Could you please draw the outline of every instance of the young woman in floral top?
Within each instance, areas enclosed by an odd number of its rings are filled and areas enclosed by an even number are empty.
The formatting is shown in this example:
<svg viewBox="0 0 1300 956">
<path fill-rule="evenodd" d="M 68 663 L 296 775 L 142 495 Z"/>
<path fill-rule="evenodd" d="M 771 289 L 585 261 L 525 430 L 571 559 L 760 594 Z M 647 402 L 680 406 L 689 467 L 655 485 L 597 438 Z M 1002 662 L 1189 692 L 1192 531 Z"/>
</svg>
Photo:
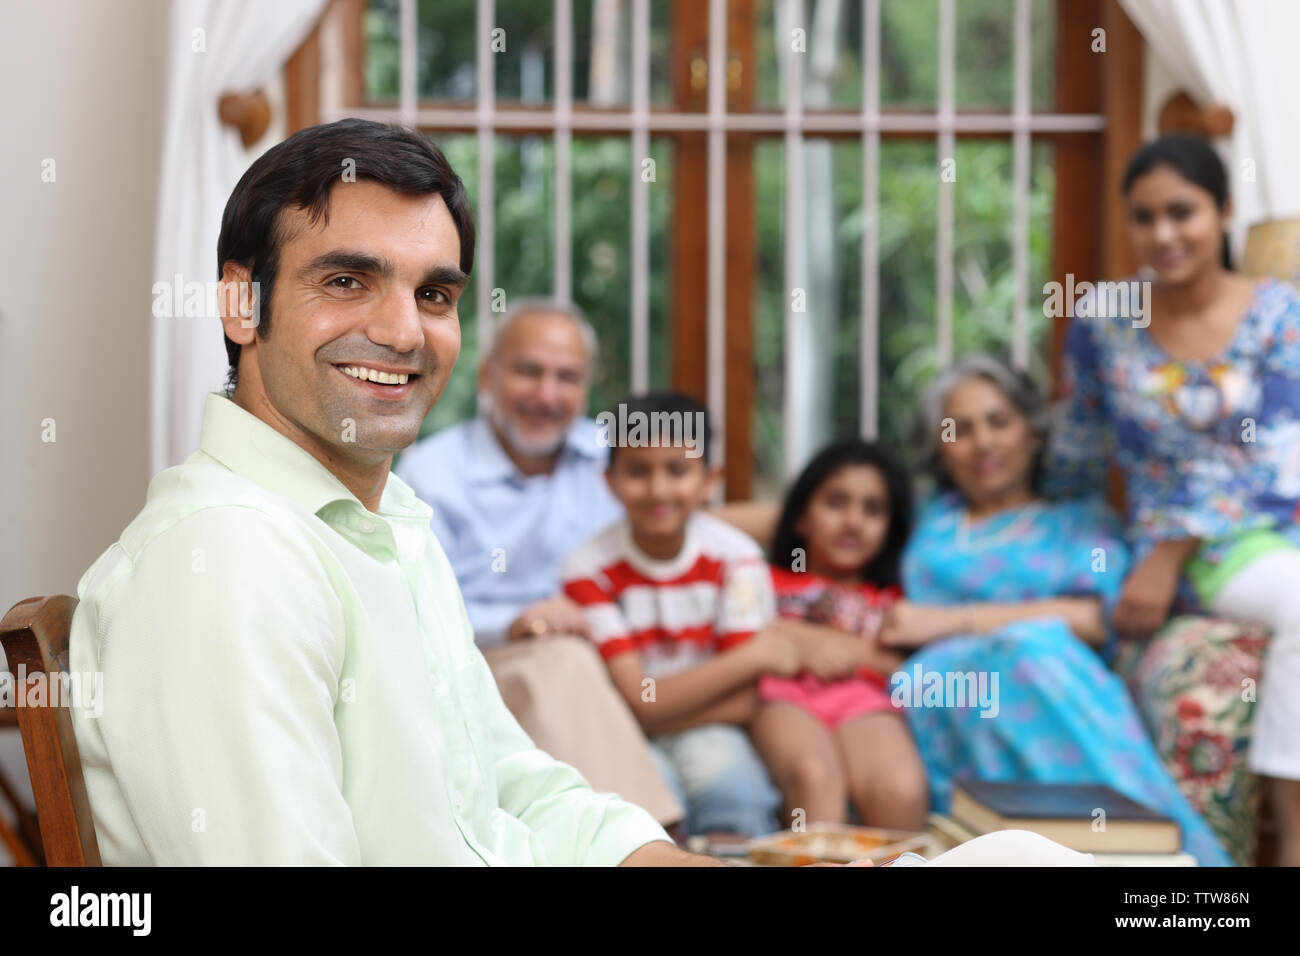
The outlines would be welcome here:
<svg viewBox="0 0 1300 956">
<path fill-rule="evenodd" d="M 1166 136 L 1142 148 L 1131 161 L 1124 180 L 1130 235 L 1149 287 L 1130 282 L 1134 302 L 1146 301 L 1143 313 L 1104 308 L 1101 295 L 1077 308 L 1067 336 L 1065 374 L 1069 400 L 1048 459 L 1048 488 L 1059 493 L 1102 488 L 1108 459 L 1116 461 L 1124 476 L 1134 563 L 1120 596 L 1113 622 L 1122 636 L 1143 637 L 1161 627 L 1177 597 L 1214 614 L 1261 620 L 1273 629 L 1256 706 L 1250 767 L 1269 778 L 1280 828 L 1279 862 L 1300 866 L 1300 671 L 1300 296 L 1290 285 L 1270 280 L 1256 281 L 1229 271 L 1224 233 L 1231 210 L 1224 167 L 1208 143 L 1192 136 Z"/>
</svg>

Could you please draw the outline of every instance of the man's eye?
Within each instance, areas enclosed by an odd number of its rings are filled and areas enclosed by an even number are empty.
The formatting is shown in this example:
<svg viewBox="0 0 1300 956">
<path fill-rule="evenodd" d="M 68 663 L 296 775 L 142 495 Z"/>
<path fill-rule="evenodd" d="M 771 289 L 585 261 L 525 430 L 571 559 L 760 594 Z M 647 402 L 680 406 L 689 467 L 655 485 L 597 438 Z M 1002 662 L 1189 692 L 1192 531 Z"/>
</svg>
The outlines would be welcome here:
<svg viewBox="0 0 1300 956">
<path fill-rule="evenodd" d="M 422 301 L 431 302 L 438 304 L 449 304 L 450 300 L 446 293 L 439 289 L 422 289 L 416 294 Z"/>
<path fill-rule="evenodd" d="M 360 282 L 354 277 L 346 275 L 342 275 L 331 278 L 326 285 L 341 289 L 352 289 L 360 287 Z"/>
</svg>

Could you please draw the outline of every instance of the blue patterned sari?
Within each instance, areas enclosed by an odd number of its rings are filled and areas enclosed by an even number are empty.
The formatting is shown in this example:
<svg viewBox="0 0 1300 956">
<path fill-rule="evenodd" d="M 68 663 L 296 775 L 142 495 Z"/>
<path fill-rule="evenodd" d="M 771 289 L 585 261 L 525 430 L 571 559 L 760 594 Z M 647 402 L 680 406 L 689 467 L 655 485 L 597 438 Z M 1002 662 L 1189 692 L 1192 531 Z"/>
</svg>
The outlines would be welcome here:
<svg viewBox="0 0 1300 956">
<path fill-rule="evenodd" d="M 1115 645 L 1113 632 L 1100 653 L 1081 642 L 1059 616 L 1016 622 L 988 635 L 954 636 L 928 644 L 910 657 L 900 673 L 975 673 L 997 678 L 996 716 L 982 716 L 980 706 L 909 706 L 904 709 L 929 775 L 933 809 L 947 812 L 955 778 L 971 777 L 989 780 L 1104 784 L 1175 819 L 1181 827 L 1185 849 L 1203 865 L 1231 865 L 1231 861 L 1203 819 L 1186 800 L 1163 765 L 1120 678 L 1105 666 Z M 1010 603 L 1092 594 L 1102 599 L 1108 621 L 1129 564 L 1116 517 L 1100 501 L 1039 502 L 966 526 L 962 501 L 951 492 L 933 499 L 922 512 L 903 560 L 904 595 L 910 602 L 939 605 L 983 602 Z"/>
</svg>

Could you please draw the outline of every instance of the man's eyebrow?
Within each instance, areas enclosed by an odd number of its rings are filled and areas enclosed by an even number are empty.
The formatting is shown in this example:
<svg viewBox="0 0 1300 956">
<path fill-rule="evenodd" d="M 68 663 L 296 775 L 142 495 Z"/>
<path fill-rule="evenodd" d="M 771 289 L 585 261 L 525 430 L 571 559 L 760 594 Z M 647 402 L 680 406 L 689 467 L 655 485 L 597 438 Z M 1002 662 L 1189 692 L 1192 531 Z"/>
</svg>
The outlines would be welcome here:
<svg viewBox="0 0 1300 956">
<path fill-rule="evenodd" d="M 301 270 L 304 275 L 336 269 L 375 275 L 381 278 L 391 278 L 397 273 L 393 261 L 366 253 L 341 250 L 335 250 L 321 255 L 305 264 Z M 468 275 L 456 266 L 448 265 L 438 265 L 430 268 L 421 279 L 420 286 L 440 285 L 462 288 L 468 283 Z"/>
<path fill-rule="evenodd" d="M 462 288 L 467 284 L 469 276 L 457 267 L 448 265 L 440 265 L 432 268 L 425 275 L 421 283 L 422 286 L 441 285 Z"/>
<path fill-rule="evenodd" d="M 301 272 L 305 274 L 334 269 L 339 269 L 376 275 L 385 278 L 391 278 L 395 273 L 395 269 L 391 261 L 367 253 L 335 250 L 323 254 L 303 265 Z"/>
</svg>

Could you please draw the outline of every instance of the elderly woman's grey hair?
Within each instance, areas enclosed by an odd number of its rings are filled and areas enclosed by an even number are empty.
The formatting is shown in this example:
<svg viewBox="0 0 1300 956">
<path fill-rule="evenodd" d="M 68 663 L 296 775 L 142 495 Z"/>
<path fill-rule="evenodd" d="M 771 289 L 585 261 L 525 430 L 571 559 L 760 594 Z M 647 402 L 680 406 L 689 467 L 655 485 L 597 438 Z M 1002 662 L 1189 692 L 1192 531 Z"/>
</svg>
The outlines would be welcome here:
<svg viewBox="0 0 1300 956">
<path fill-rule="evenodd" d="M 914 446 L 918 455 L 917 464 L 932 477 L 941 489 L 952 488 L 952 482 L 942 464 L 941 449 L 944 430 L 944 408 L 952 389 L 974 377 L 983 378 L 998 387 L 1013 405 L 1027 420 L 1031 431 L 1041 440 L 1031 473 L 1031 487 L 1038 489 L 1044 454 L 1053 419 L 1052 409 L 1043 392 L 1027 373 L 1012 368 L 994 356 L 982 353 L 972 353 L 961 358 L 940 373 L 923 394 L 913 430 Z"/>
<path fill-rule="evenodd" d="M 502 340 L 507 329 L 517 320 L 525 315 L 548 314 L 558 314 L 569 318 L 577 328 L 586 348 L 588 379 L 594 376 L 598 355 L 598 343 L 595 331 L 582 309 L 573 302 L 555 298 L 537 297 L 527 297 L 514 300 L 494 325 L 488 349 L 479 349 L 479 365 L 484 365 L 496 355 L 498 343 Z"/>
</svg>

